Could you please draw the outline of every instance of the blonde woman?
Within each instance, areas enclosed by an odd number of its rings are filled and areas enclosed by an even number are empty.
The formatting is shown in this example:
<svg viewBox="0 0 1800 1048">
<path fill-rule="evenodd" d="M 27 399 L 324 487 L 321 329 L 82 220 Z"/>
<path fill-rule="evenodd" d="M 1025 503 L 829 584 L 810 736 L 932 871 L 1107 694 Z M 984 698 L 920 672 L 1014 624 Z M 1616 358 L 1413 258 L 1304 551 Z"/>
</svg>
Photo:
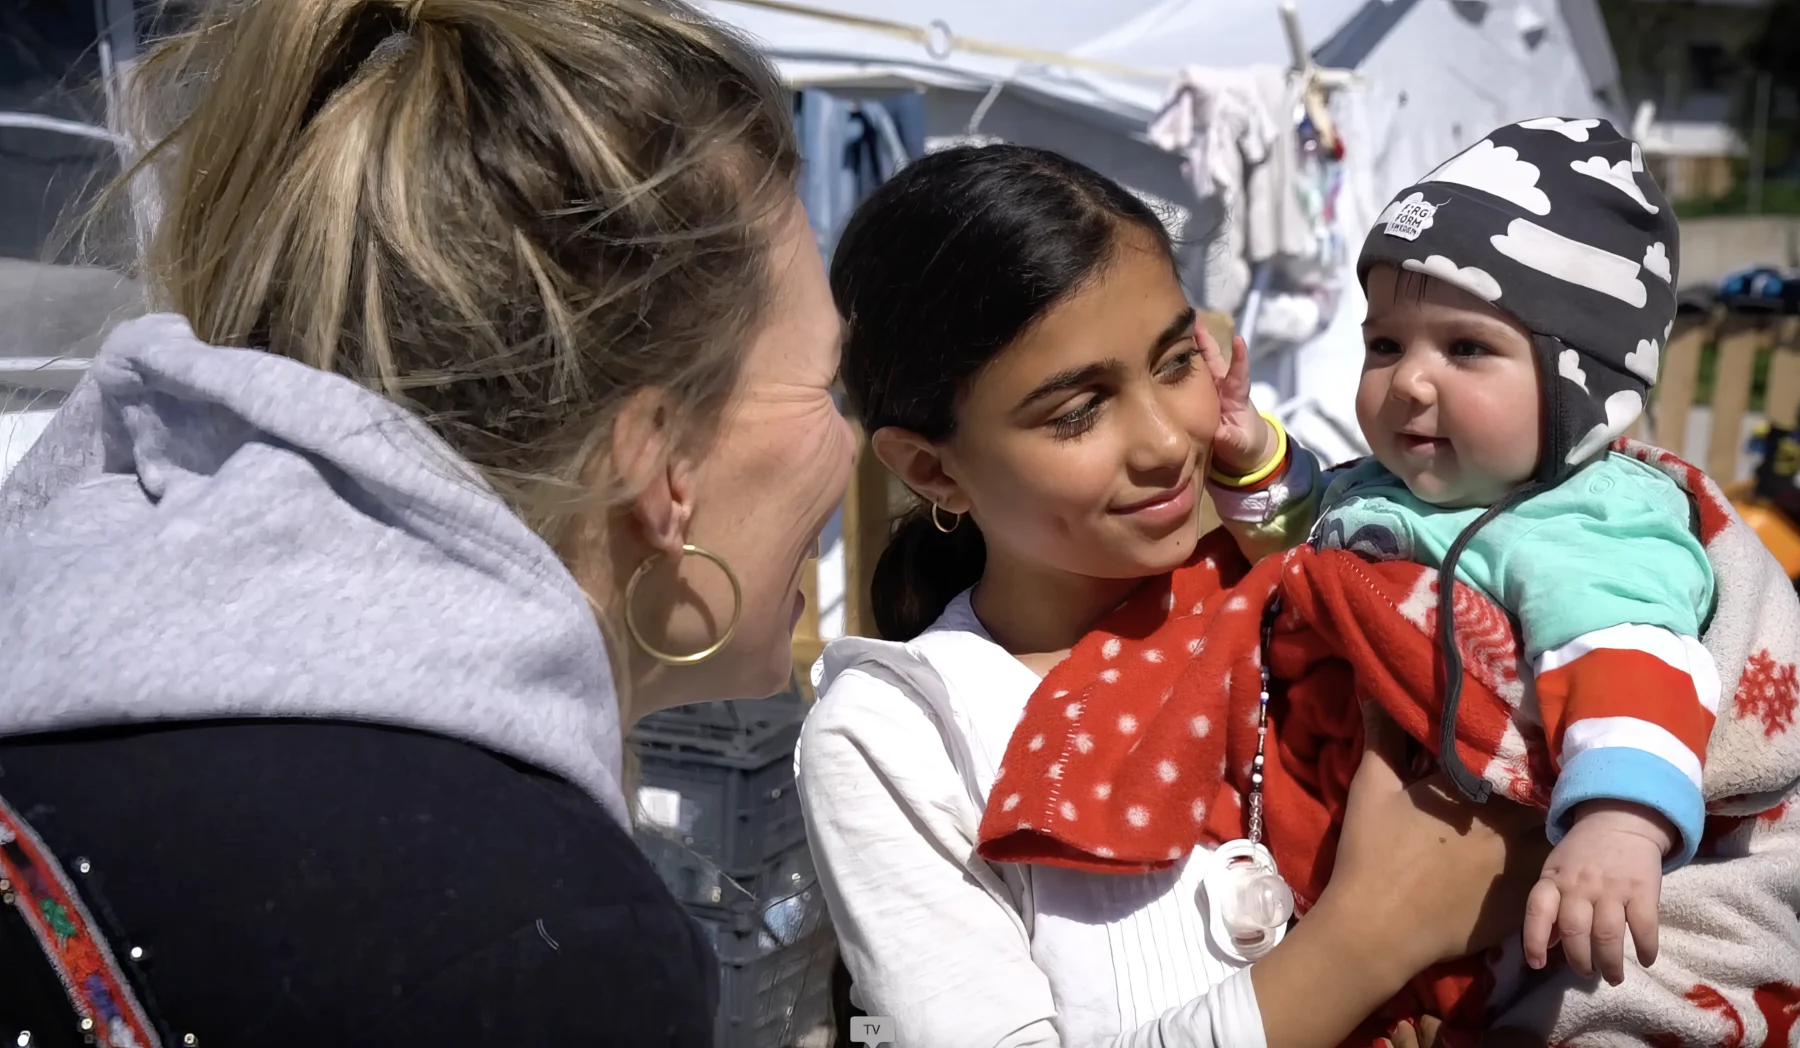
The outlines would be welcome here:
<svg viewBox="0 0 1800 1048">
<path fill-rule="evenodd" d="M 837 366 L 838 319 L 792 185 L 798 162 L 784 95 L 762 58 L 708 20 L 673 0 L 245 0 L 211 5 L 141 63 L 138 82 L 169 119 L 141 174 L 159 183 L 162 211 L 144 273 L 166 311 L 118 329 L 81 387 L 0 493 L 0 1035 L 39 1045 L 710 1045 L 716 992 L 711 949 L 631 844 L 621 780 L 621 734 L 646 713 L 687 702 L 768 694 L 786 683 L 802 566 L 847 483 L 853 442 L 827 391 Z"/>
</svg>

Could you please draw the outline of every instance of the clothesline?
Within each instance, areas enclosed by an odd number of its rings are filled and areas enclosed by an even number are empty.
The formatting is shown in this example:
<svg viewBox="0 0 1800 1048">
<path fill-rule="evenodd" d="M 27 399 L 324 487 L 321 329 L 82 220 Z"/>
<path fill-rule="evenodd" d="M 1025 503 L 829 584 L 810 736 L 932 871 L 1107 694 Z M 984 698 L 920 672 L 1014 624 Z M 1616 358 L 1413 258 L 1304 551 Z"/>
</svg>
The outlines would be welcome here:
<svg viewBox="0 0 1800 1048">
<path fill-rule="evenodd" d="M 1049 50 L 1023 47 L 957 35 L 941 18 L 922 26 L 877 17 L 830 10 L 788 0 L 722 0 L 729 3 L 858 27 L 920 44 L 932 58 L 944 60 L 957 50 L 1044 65 L 1083 69 L 1117 76 L 1168 83 L 1178 75 L 1174 71 L 1127 65 Z M 1352 70 L 1323 68 L 1315 65 L 1303 45 L 1296 12 L 1290 2 L 1279 9 L 1293 57 L 1292 71 L 1306 81 L 1301 96 L 1310 118 L 1328 143 L 1336 143 L 1336 130 L 1324 100 L 1327 94 L 1356 82 Z"/>
<path fill-rule="evenodd" d="M 1084 69 L 1110 75 L 1163 82 L 1173 79 L 1174 71 L 1121 64 L 1048 50 L 1022 47 L 957 35 L 944 20 L 935 20 L 925 27 L 887 19 L 828 10 L 786 0 L 724 0 L 730 3 L 848 25 L 919 43 L 934 58 L 942 60 L 959 50 L 967 52 L 1052 66 Z"/>
</svg>

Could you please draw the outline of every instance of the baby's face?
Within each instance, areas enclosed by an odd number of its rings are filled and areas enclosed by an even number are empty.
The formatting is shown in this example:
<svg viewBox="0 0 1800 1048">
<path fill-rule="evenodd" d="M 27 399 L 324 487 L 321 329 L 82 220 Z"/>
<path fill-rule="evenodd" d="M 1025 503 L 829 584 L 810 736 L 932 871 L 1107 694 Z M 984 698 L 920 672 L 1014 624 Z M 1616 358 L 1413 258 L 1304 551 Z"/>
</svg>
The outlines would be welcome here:
<svg viewBox="0 0 1800 1048">
<path fill-rule="evenodd" d="M 1357 397 L 1358 420 L 1375 456 L 1424 502 L 1447 507 L 1489 505 L 1533 475 L 1540 451 L 1540 395 L 1531 334 L 1518 321 L 1481 299 L 1446 282 L 1383 265 L 1372 269 L 1368 278 L 1368 314 L 1364 324 L 1365 362 Z"/>
</svg>

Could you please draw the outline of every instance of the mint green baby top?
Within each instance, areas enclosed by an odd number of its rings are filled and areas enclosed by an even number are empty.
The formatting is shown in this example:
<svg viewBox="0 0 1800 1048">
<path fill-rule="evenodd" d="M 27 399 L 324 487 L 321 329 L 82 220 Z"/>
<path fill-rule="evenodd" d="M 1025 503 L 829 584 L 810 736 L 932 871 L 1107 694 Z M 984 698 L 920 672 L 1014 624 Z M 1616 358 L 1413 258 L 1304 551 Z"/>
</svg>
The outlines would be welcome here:
<svg viewBox="0 0 1800 1048">
<path fill-rule="evenodd" d="M 1670 477 L 1630 456 L 1610 452 L 1556 486 L 1507 509 L 1476 532 L 1458 560 L 1457 576 L 1518 616 L 1530 659 L 1595 630 L 1623 623 L 1657 626 L 1683 636 L 1697 637 L 1713 602 L 1714 576 L 1702 546 L 1692 527 L 1689 499 Z M 1329 476 L 1311 539 L 1315 545 L 1359 551 L 1380 560 L 1400 560 L 1440 567 L 1454 540 L 1486 510 L 1482 507 L 1446 509 L 1421 501 L 1391 472 L 1370 458 Z"/>
</svg>

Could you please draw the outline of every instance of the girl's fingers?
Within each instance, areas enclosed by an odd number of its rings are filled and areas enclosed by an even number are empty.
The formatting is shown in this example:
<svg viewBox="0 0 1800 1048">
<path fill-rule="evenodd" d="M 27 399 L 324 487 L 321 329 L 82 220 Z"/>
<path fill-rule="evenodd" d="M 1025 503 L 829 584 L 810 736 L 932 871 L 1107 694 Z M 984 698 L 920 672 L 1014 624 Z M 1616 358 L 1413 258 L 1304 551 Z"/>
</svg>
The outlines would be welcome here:
<svg viewBox="0 0 1800 1048">
<path fill-rule="evenodd" d="M 1405 763 L 1406 735 L 1381 709 L 1377 703 L 1365 702 L 1362 706 L 1364 737 L 1364 753 L 1361 768 L 1353 780 L 1353 793 L 1357 782 L 1370 787 L 1391 785 L 1389 792 L 1397 792 L 1404 784 L 1402 769 Z"/>
</svg>

